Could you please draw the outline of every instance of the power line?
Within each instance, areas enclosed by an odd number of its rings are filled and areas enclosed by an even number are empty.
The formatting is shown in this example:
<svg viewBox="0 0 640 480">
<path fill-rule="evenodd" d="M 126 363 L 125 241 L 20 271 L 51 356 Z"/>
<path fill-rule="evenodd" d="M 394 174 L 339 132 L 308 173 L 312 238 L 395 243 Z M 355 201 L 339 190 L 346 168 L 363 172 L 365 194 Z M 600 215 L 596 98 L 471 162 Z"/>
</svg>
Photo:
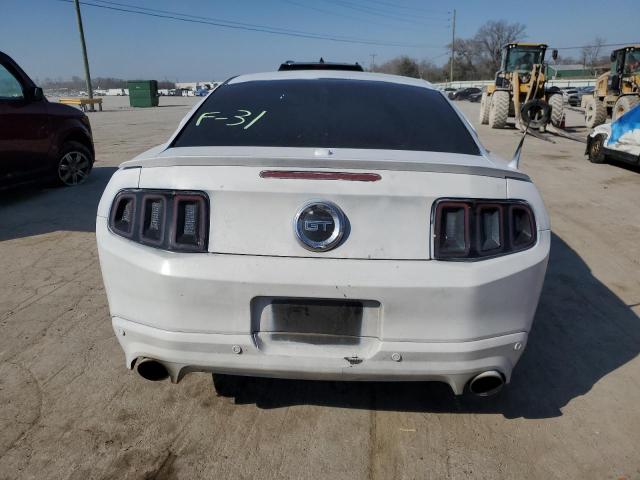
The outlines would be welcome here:
<svg viewBox="0 0 640 480">
<path fill-rule="evenodd" d="M 417 21 L 415 16 L 404 16 L 399 14 L 377 9 L 359 4 L 350 2 L 345 0 L 324 0 L 327 2 L 363 13 L 364 13 L 398 21 L 424 26 L 424 21 L 428 20 L 440 22 L 445 19 L 424 18 L 423 21 Z"/>
<path fill-rule="evenodd" d="M 399 8 L 408 8 L 397 5 L 390 4 L 391 8 L 388 5 L 383 7 L 375 5 L 372 6 L 368 1 L 363 3 L 353 0 L 340 0 L 340 3 L 343 4 L 384 15 L 392 15 L 406 19 L 415 20 L 419 19 L 428 20 L 442 20 L 449 15 L 450 12 L 446 12 L 432 13 L 426 16 L 424 13 L 418 14 L 414 12 L 404 12 L 396 10 Z M 442 18 L 437 18 L 439 16 Z"/>
<path fill-rule="evenodd" d="M 551 47 L 549 48 L 560 50 L 565 50 L 576 49 L 587 48 L 606 47 L 610 47 L 626 45 L 639 44 L 640 42 L 621 42 L 619 43 L 615 43 L 596 45 L 584 45 L 580 46 L 560 47 Z"/>
<path fill-rule="evenodd" d="M 281 31 L 287 33 L 291 33 L 308 34 L 308 32 L 277 27 L 266 27 L 262 25 L 240 22 L 224 19 L 186 14 L 174 11 L 163 10 L 154 8 L 143 7 L 131 4 L 122 3 L 108 0 L 92 0 L 99 3 L 118 6 L 156 13 L 175 15 L 182 17 L 215 22 L 219 22 L 246 27 L 265 28 L 276 31 Z M 354 37 L 345 36 L 344 38 L 349 39 Z"/>
<path fill-rule="evenodd" d="M 190 23 L 202 24 L 230 29 L 249 31 L 285 36 L 311 39 L 318 40 L 324 40 L 345 43 L 393 47 L 418 48 L 425 48 L 424 45 L 388 42 L 383 42 L 372 40 L 362 39 L 358 39 L 351 37 L 333 36 L 329 36 L 312 33 L 287 31 L 276 27 L 260 26 L 253 27 L 242 25 L 237 22 L 230 23 L 222 20 L 208 20 L 197 17 L 189 16 L 188 19 L 185 15 L 177 13 L 173 14 L 156 13 L 153 11 L 141 11 L 140 7 L 128 5 L 129 8 L 120 7 L 98 4 L 86 1 L 81 1 L 82 5 L 90 6 L 103 9 L 148 16 L 185 22 Z M 73 3 L 74 0 L 55 0 L 66 3 Z M 138 10 L 132 10 L 132 8 L 138 8 Z"/>
<path fill-rule="evenodd" d="M 346 14 L 323 9 L 316 6 L 307 5 L 293 0 L 282 0 L 283 2 L 303 8 L 334 16 L 358 21 L 370 24 L 382 26 L 390 28 L 397 29 L 397 25 L 393 25 L 376 21 L 370 19 L 366 19 L 361 17 Z M 414 27 L 407 27 L 413 30 L 418 31 L 418 29 Z"/>
<path fill-rule="evenodd" d="M 369 2 L 401 9 L 410 10 L 426 13 L 435 14 L 447 14 L 451 13 L 447 11 L 437 11 L 425 9 L 417 7 L 414 7 L 399 5 L 392 3 L 379 0 L 369 0 Z"/>
</svg>

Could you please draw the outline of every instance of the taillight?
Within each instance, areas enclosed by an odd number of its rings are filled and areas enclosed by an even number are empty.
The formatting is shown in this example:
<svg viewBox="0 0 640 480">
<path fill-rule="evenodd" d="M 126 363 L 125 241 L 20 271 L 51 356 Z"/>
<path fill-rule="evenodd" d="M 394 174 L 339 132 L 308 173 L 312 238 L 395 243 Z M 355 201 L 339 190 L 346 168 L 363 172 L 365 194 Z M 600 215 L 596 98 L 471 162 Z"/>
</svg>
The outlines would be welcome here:
<svg viewBox="0 0 640 480">
<path fill-rule="evenodd" d="M 520 200 L 444 199 L 435 202 L 433 217 L 434 247 L 434 258 L 441 260 L 472 260 L 499 256 L 527 249 L 534 245 L 537 240 L 535 218 L 531 209 L 527 202 Z"/>
<path fill-rule="evenodd" d="M 127 189 L 119 192 L 113 201 L 109 219 L 109 228 L 114 233 L 142 244 L 171 251 L 192 252 L 206 252 L 208 244 L 209 208 L 209 198 L 204 192 L 163 190 Z"/>
</svg>

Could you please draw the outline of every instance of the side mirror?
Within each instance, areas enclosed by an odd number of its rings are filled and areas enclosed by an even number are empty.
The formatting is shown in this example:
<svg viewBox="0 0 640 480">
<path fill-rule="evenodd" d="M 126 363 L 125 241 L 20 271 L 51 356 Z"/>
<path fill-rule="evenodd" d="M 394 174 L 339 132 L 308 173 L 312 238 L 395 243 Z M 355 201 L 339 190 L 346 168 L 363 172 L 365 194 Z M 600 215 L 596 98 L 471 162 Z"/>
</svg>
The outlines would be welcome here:
<svg viewBox="0 0 640 480">
<path fill-rule="evenodd" d="M 558 56 L 558 51 L 557 49 L 553 49 L 552 52 L 552 57 L 554 61 L 557 60 Z"/>
<path fill-rule="evenodd" d="M 43 90 L 41 87 L 34 87 L 32 90 L 30 98 L 33 101 L 40 101 L 44 99 L 44 95 Z"/>
<path fill-rule="evenodd" d="M 611 62 L 615 62 L 616 60 L 616 53 L 614 52 L 613 51 L 610 55 L 610 60 Z"/>
</svg>

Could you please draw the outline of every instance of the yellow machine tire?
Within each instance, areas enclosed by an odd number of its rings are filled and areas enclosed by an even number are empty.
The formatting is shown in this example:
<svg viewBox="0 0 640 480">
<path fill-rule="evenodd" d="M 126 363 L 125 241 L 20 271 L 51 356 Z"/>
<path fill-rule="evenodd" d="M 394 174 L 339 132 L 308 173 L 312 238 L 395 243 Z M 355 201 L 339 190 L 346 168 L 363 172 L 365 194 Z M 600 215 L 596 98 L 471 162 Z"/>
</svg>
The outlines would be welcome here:
<svg viewBox="0 0 640 480">
<path fill-rule="evenodd" d="M 612 121 L 615 121 L 632 109 L 640 102 L 640 97 L 636 95 L 624 95 L 619 97 L 615 104 L 613 108 L 612 115 Z"/>
<path fill-rule="evenodd" d="M 480 105 L 480 109 L 479 118 L 480 124 L 486 125 L 489 121 L 489 113 L 490 107 L 491 97 L 489 97 L 486 91 L 482 93 Z"/>
<path fill-rule="evenodd" d="M 587 101 L 585 107 L 585 125 L 589 128 L 593 128 L 606 122 L 607 116 L 607 111 L 606 107 L 604 103 L 594 97 L 590 97 Z"/>
<path fill-rule="evenodd" d="M 557 93 L 555 94 L 551 94 L 548 98 L 548 103 L 551 109 L 551 113 L 550 120 L 553 126 L 560 127 L 564 113 L 563 109 L 564 105 L 563 97 L 561 93 Z"/>
<path fill-rule="evenodd" d="M 497 90 L 492 94 L 489 112 L 489 127 L 498 129 L 503 128 L 506 126 L 509 113 L 510 97 L 510 92 L 502 90 Z"/>
</svg>

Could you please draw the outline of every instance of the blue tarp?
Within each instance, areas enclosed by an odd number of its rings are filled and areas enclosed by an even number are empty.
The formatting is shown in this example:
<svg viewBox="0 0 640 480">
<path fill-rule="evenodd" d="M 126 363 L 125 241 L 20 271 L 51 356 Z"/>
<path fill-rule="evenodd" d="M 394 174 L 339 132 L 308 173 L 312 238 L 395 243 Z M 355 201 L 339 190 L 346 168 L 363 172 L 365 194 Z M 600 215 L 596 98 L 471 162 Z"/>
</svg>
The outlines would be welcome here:
<svg viewBox="0 0 640 480">
<path fill-rule="evenodd" d="M 640 104 L 638 104 L 628 112 L 611 124 L 611 134 L 607 143 L 610 145 L 618 142 L 623 135 L 638 129 L 638 134 L 640 134 Z"/>
</svg>

